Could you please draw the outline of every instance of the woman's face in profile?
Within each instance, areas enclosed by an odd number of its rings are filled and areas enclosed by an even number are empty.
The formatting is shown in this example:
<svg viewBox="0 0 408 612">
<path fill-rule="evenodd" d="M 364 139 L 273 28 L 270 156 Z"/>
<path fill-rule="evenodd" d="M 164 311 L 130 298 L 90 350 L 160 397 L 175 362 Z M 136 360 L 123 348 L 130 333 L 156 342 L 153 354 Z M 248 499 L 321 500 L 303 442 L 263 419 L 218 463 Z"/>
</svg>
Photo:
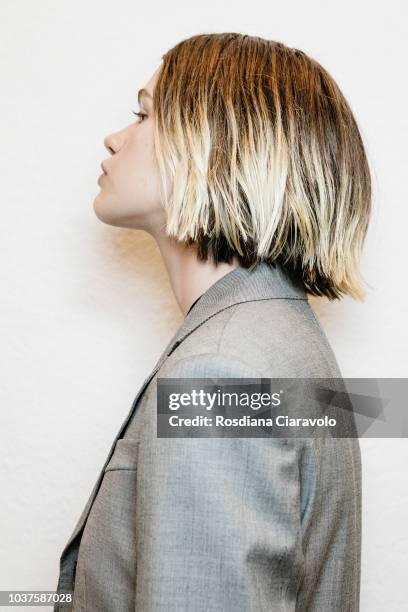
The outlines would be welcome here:
<svg viewBox="0 0 408 612">
<path fill-rule="evenodd" d="M 165 215 L 161 204 L 162 198 L 162 187 L 155 153 L 154 144 L 153 91 L 160 68 L 159 66 L 143 89 L 140 98 L 139 109 L 140 115 L 136 120 L 121 130 L 109 135 L 104 139 L 104 145 L 112 156 L 102 162 L 105 173 L 98 180 L 100 191 L 94 201 L 93 206 L 95 213 L 100 220 L 108 224 L 123 227 L 150 230 L 164 225 Z"/>
</svg>

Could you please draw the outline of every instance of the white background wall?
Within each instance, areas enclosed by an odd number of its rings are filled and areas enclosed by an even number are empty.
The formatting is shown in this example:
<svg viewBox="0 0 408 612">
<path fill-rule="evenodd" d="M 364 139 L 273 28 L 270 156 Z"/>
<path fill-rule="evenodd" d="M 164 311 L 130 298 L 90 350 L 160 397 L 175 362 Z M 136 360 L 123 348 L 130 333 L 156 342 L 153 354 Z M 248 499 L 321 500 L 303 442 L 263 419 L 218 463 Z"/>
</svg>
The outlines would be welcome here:
<svg viewBox="0 0 408 612">
<path fill-rule="evenodd" d="M 363 134 L 373 172 L 374 210 L 362 270 L 372 289 L 364 305 L 347 298 L 336 304 L 323 299 L 311 299 L 346 377 L 407 377 L 407 158 L 406 65 L 407 17 L 404 2 L 272 2 L 163 2 L 64 0 L 2 0 L 0 7 L 1 72 L 0 159 L 3 222 L 1 226 L 1 347 L 2 351 L 1 420 L 0 589 L 56 589 L 59 555 L 83 508 L 116 433 L 126 415 L 138 389 L 182 320 L 156 246 L 147 234 L 105 226 L 96 218 L 92 208 L 100 162 L 109 156 L 103 146 L 103 137 L 134 120 L 131 109 L 136 109 L 136 93 L 159 64 L 162 53 L 184 37 L 203 32 L 239 31 L 279 40 L 308 52 L 331 72 L 351 104 Z M 363 459 L 363 540 L 361 612 L 401 612 L 407 605 L 408 536 L 406 522 L 408 440 L 367 440 L 361 440 Z"/>
</svg>

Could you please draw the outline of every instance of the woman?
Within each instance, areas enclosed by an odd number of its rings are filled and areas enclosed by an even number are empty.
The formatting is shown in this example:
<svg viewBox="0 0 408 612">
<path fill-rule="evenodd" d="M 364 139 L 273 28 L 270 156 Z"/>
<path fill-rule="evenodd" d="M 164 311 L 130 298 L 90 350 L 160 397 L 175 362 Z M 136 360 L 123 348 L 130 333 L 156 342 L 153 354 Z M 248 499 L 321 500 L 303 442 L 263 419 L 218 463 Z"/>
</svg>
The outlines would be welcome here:
<svg viewBox="0 0 408 612">
<path fill-rule="evenodd" d="M 112 156 L 105 162 L 94 209 L 99 219 L 108 224 L 146 230 L 156 239 L 184 320 L 142 386 L 116 438 L 92 494 L 61 557 L 59 591 L 74 590 L 73 610 L 156 612 L 160 611 L 358 611 L 359 605 L 361 537 L 361 460 L 358 439 L 324 437 L 175 439 L 157 437 L 157 378 L 342 378 L 337 361 L 308 302 L 307 294 L 326 296 L 332 301 L 346 295 L 362 301 L 365 295 L 358 265 L 370 215 L 370 172 L 356 120 L 338 86 L 322 66 L 302 52 L 276 42 L 234 33 L 196 35 L 179 43 L 164 55 L 162 63 L 139 94 L 138 120 L 106 138 L 105 145 Z"/>
</svg>

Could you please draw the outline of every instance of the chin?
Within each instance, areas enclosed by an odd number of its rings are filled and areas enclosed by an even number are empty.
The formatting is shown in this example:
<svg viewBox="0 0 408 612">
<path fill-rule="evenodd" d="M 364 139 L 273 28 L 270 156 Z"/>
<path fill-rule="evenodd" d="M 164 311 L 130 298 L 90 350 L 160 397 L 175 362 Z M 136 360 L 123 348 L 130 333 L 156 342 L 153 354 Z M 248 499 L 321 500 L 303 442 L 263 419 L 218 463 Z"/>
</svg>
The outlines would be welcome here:
<svg viewBox="0 0 408 612">
<path fill-rule="evenodd" d="M 139 224 L 137 218 L 134 213 L 130 214 L 124 211 L 120 211 L 118 204 L 114 205 L 110 202 L 100 200 L 98 194 L 93 203 L 93 208 L 97 218 L 105 224 L 121 228 L 132 229 L 143 229 L 142 224 Z"/>
<path fill-rule="evenodd" d="M 100 198 L 101 193 L 98 194 L 93 203 L 93 207 L 95 214 L 100 221 L 107 224 L 111 225 L 116 226 L 120 225 L 117 213 L 114 207 L 109 203 Z"/>
</svg>

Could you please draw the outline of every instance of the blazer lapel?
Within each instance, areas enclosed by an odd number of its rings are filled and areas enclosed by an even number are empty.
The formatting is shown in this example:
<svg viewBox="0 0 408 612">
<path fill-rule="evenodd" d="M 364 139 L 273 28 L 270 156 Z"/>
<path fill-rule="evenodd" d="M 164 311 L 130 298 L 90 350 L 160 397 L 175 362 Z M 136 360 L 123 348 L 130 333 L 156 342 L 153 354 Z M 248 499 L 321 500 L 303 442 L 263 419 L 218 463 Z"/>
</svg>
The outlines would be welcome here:
<svg viewBox="0 0 408 612">
<path fill-rule="evenodd" d="M 84 509 L 70 537 L 63 550 L 62 555 L 66 553 L 71 544 L 79 533 L 84 525 L 86 521 L 92 505 L 98 491 L 104 475 L 104 471 L 110 460 L 114 451 L 116 443 L 121 436 L 135 411 L 140 398 L 145 389 L 160 367 L 167 357 L 166 351 L 164 352 L 148 376 L 142 384 L 133 402 L 130 411 L 115 438 L 105 462 Z"/>
<path fill-rule="evenodd" d="M 62 556 L 66 553 L 68 549 L 85 524 L 93 502 L 103 478 L 105 469 L 112 456 L 117 441 L 122 435 L 135 412 L 140 398 L 146 387 L 164 362 L 180 343 L 199 326 L 217 313 L 238 303 L 249 301 L 269 299 L 294 299 L 307 300 L 307 296 L 302 286 L 295 283 L 278 263 L 275 267 L 265 262 L 260 262 L 252 272 L 242 267 L 236 268 L 215 282 L 201 297 L 185 318 L 180 327 L 171 339 L 153 369 L 144 381 L 135 398 L 127 416 L 115 438 L 101 472 L 74 530 L 63 551 Z"/>
</svg>

